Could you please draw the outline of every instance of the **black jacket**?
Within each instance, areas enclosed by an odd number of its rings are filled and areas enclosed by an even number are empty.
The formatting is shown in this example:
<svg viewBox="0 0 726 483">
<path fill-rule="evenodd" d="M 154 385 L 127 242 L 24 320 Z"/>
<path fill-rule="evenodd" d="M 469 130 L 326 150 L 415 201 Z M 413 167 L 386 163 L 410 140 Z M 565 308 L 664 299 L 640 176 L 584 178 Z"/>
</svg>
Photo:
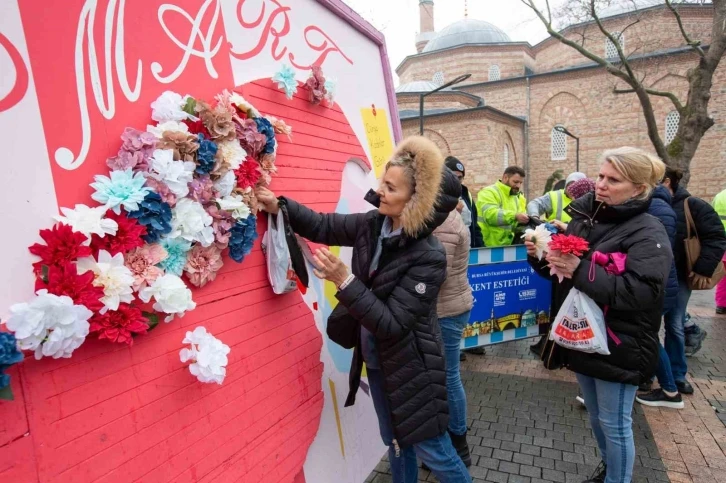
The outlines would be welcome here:
<svg viewBox="0 0 726 483">
<path fill-rule="evenodd" d="M 449 426 L 444 354 L 436 310 L 438 292 L 446 276 L 446 256 L 443 247 L 432 233 L 458 204 L 461 185 L 451 171 L 445 169 L 442 185 L 444 194 L 439 197 L 434 215 L 415 238 L 405 234 L 385 239 L 378 267 L 373 276 L 369 276 L 371 261 L 385 217 L 376 210 L 363 214 L 346 215 L 317 213 L 289 199 L 281 198 L 281 202 L 287 205 L 291 226 L 295 232 L 312 241 L 334 246 L 353 246 L 351 268 L 356 280 L 335 295 L 339 302 L 328 319 L 328 326 L 339 325 L 346 326 L 355 321 L 357 341 L 355 345 L 349 383 L 350 389 L 345 406 L 354 404 L 361 377 L 363 361 L 358 323 L 366 327 L 375 337 L 396 440 L 402 446 L 408 446 L 443 434 Z"/>
<path fill-rule="evenodd" d="M 485 246 L 482 233 L 478 221 L 478 211 L 475 203 L 467 187 L 462 184 L 462 197 L 464 201 L 471 213 L 472 219 L 471 224 L 469 227 L 470 232 L 471 248 L 479 248 Z"/>
<path fill-rule="evenodd" d="M 673 197 L 672 206 L 677 216 L 678 224 L 674 252 L 679 281 L 685 281 L 688 277 L 688 271 L 684 241 L 687 235 L 687 231 L 684 204 L 685 200 L 690 197 L 689 205 L 699 239 L 701 243 L 701 251 L 700 256 L 693 268 L 694 272 L 705 277 L 710 277 L 714 273 L 726 250 L 726 236 L 719 216 L 709 204 L 700 198 L 692 197 L 685 188 L 679 187 Z"/>
<path fill-rule="evenodd" d="M 607 326 L 617 339 L 608 334 L 608 347 L 611 354 L 607 356 L 563 349 L 565 356 L 565 365 L 574 372 L 608 381 L 637 385 L 649 379 L 654 374 L 658 361 L 659 333 L 664 297 L 664 290 L 673 257 L 666 232 L 661 222 L 646 213 L 650 200 L 638 201 L 634 200 L 618 206 L 609 206 L 596 202 L 592 193 L 569 204 L 565 211 L 572 217 L 567 233 L 583 237 L 589 241 L 591 250 L 583 259 L 572 280 L 566 279 L 560 284 L 554 282 L 555 303 L 551 313 L 557 314 L 571 288 L 576 288 L 591 298 L 602 308 L 608 307 L 605 318 Z M 593 250 L 605 253 L 623 253 L 627 254 L 626 271 L 620 275 L 610 275 L 599 265 L 591 265 L 589 259 Z M 550 277 L 546 264 L 530 257 L 530 263 L 541 275 Z"/>
<path fill-rule="evenodd" d="M 674 250 L 677 231 L 677 217 L 672 207 L 672 196 L 666 187 L 659 185 L 653 193 L 648 211 L 649 214 L 659 219 L 664 226 L 672 248 Z M 679 289 L 675 260 L 672 261 L 667 284 L 665 290 L 665 297 L 663 314 L 675 308 Z"/>
</svg>

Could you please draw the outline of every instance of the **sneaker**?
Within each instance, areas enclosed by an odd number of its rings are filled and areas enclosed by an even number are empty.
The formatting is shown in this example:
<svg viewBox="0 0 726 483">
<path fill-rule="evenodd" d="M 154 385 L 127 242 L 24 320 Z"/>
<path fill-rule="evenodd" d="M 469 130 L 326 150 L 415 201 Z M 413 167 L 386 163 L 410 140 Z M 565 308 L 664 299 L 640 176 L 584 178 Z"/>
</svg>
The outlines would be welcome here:
<svg viewBox="0 0 726 483">
<path fill-rule="evenodd" d="M 697 353 L 701 349 L 703 341 L 704 341 L 708 334 L 707 331 L 701 329 L 697 327 L 695 328 L 697 329 L 690 333 L 685 333 L 685 352 L 686 356 L 691 357 Z"/>
<path fill-rule="evenodd" d="M 638 391 L 643 392 L 651 392 L 653 383 L 652 381 L 647 381 L 639 385 L 638 390 Z"/>
<path fill-rule="evenodd" d="M 583 483 L 604 483 L 606 478 L 606 465 L 602 461 L 595 470 L 593 474 L 589 479 L 584 481 Z"/>
<path fill-rule="evenodd" d="M 646 394 L 636 395 L 636 401 L 644 405 L 654 407 L 664 407 L 676 409 L 684 409 L 684 403 L 680 394 L 680 393 L 672 397 L 667 395 L 663 390 L 659 388 Z"/>
<path fill-rule="evenodd" d="M 676 385 L 680 394 L 690 395 L 694 393 L 694 390 L 692 386 L 689 382 L 685 381 L 676 381 Z"/>
<path fill-rule="evenodd" d="M 476 347 L 469 349 L 465 349 L 464 352 L 465 352 L 476 355 L 485 355 L 486 352 L 484 347 Z"/>
<path fill-rule="evenodd" d="M 722 315 L 726 314 L 726 307 L 717 306 L 715 311 L 717 315 Z"/>
<path fill-rule="evenodd" d="M 467 358 L 466 354 L 462 351 L 460 351 L 460 355 L 459 358 L 460 362 L 466 361 L 467 359 Z"/>
</svg>

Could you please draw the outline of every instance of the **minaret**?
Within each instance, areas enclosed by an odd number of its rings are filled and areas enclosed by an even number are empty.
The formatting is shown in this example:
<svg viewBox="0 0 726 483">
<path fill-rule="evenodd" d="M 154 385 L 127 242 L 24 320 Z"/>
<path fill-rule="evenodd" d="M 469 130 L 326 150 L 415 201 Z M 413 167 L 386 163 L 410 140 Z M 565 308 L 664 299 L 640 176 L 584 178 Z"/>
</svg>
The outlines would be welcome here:
<svg viewBox="0 0 726 483">
<path fill-rule="evenodd" d="M 421 52 L 428 42 L 430 40 L 435 36 L 434 23 L 434 0 L 419 0 L 420 30 L 416 38 L 416 46 L 417 52 Z"/>
</svg>

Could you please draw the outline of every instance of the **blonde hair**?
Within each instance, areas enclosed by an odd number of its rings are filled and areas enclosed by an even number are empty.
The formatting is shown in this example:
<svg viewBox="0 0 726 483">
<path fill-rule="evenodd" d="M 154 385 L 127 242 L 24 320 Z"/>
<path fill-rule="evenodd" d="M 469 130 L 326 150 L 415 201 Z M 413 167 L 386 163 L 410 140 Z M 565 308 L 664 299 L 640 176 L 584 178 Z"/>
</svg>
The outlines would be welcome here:
<svg viewBox="0 0 726 483">
<path fill-rule="evenodd" d="M 664 177 L 666 166 L 658 157 L 643 150 L 631 147 L 622 147 L 610 150 L 604 152 L 602 157 L 603 161 L 609 162 L 618 173 L 633 184 L 646 187 L 643 193 L 636 199 L 647 199 L 653 190 Z"/>
</svg>

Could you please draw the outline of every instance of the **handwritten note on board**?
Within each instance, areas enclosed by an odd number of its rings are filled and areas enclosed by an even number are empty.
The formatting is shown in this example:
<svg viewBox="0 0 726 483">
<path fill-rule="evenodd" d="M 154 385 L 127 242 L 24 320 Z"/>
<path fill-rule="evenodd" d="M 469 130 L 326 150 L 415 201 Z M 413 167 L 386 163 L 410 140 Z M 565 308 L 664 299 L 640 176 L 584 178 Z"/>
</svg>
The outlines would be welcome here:
<svg viewBox="0 0 726 483">
<path fill-rule="evenodd" d="M 393 145 L 392 138 L 388 123 L 388 116 L 385 109 L 372 107 L 361 109 L 361 113 L 368 143 L 372 162 L 375 172 L 377 178 L 381 177 L 383 169 L 393 151 Z"/>
</svg>

